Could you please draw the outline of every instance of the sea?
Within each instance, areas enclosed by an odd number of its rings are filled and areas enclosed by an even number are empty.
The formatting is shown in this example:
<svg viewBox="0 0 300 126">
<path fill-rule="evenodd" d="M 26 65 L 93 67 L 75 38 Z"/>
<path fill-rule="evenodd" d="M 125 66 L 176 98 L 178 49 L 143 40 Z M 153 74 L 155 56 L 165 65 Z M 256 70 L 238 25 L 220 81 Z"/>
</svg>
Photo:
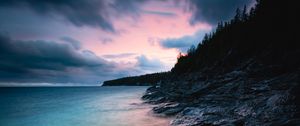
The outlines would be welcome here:
<svg viewBox="0 0 300 126">
<path fill-rule="evenodd" d="M 168 118 L 152 114 L 151 109 L 152 105 L 146 104 L 140 98 L 148 87 L 144 86 L 120 86 L 104 87 L 97 86 L 93 87 L 0 87 L 0 126 L 168 126 L 170 121 L 171 120 Z"/>
</svg>

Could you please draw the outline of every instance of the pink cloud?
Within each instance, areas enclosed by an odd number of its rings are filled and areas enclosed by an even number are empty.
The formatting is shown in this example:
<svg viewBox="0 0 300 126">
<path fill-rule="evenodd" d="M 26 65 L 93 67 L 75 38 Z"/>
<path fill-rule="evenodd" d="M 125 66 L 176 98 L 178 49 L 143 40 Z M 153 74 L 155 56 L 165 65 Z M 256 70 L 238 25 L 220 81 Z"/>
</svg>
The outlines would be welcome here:
<svg viewBox="0 0 300 126">
<path fill-rule="evenodd" d="M 126 32 L 119 35 L 112 36 L 114 43 L 101 44 L 95 40 L 90 40 L 94 42 L 87 45 L 87 48 L 93 50 L 96 54 L 100 55 L 109 54 L 132 53 L 140 54 L 141 55 L 145 55 L 150 58 L 156 58 L 161 60 L 167 67 L 169 69 L 173 66 L 176 61 L 176 57 L 179 52 L 175 49 L 168 49 L 162 48 L 159 44 L 155 44 L 158 39 L 173 38 L 178 38 L 182 36 L 187 35 L 193 34 L 199 30 L 208 31 L 212 29 L 211 25 L 204 23 L 198 23 L 197 25 L 191 26 L 188 21 L 191 15 L 190 13 L 184 12 L 182 8 L 174 6 L 169 8 L 170 3 L 163 2 L 157 1 L 153 1 L 146 5 L 144 5 L 142 9 L 148 11 L 155 12 L 155 14 L 143 13 L 140 14 L 138 19 L 133 19 L 130 17 L 124 17 L 114 21 L 114 25 L 115 25 L 117 29 L 126 29 Z M 129 62 L 137 62 L 135 58 L 132 57 L 127 59 L 123 59 L 120 61 Z M 171 14 L 171 13 L 177 16 L 169 16 L 163 14 Z M 152 39 L 153 43 L 149 43 L 149 38 Z M 115 60 L 120 62 L 119 58 Z"/>
</svg>

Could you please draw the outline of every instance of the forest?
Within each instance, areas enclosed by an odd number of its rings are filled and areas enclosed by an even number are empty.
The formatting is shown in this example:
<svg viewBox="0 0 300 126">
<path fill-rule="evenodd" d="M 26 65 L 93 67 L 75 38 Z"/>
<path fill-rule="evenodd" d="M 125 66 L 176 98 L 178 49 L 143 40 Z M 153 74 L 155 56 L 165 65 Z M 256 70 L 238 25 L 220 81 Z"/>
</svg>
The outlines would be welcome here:
<svg viewBox="0 0 300 126">
<path fill-rule="evenodd" d="M 145 83 L 145 85 L 152 85 L 168 77 L 176 78 L 176 76 L 188 73 L 199 72 L 205 73 L 207 76 L 227 73 L 238 67 L 241 67 L 242 63 L 250 64 L 252 62 L 256 62 L 263 66 L 269 66 L 262 72 L 253 72 L 252 76 L 262 76 L 266 73 L 278 74 L 297 70 L 300 64 L 299 51 L 300 44 L 297 40 L 296 33 L 294 29 L 297 25 L 297 20 L 293 16 L 296 12 L 295 8 L 283 8 L 289 6 L 290 2 L 286 2 L 284 3 L 278 0 L 271 1 L 267 0 L 257 0 L 255 6 L 248 8 L 245 6 L 241 9 L 237 7 L 236 13 L 232 20 L 228 21 L 220 21 L 214 31 L 206 34 L 196 47 L 192 45 L 185 56 L 180 52 L 177 62 L 170 72 L 156 73 L 133 77 L 128 77 L 104 82 L 105 85 L 124 84 L 136 84 Z"/>
</svg>

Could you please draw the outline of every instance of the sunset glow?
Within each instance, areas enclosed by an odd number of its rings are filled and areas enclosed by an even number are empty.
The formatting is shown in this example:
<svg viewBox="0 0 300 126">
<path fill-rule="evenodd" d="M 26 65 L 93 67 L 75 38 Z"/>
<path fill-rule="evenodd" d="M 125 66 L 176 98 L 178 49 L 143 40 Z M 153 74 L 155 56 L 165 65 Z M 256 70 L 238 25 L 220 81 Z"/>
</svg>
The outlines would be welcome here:
<svg viewBox="0 0 300 126">
<path fill-rule="evenodd" d="M 162 1 L 158 0 L 149 0 L 144 1 L 132 0 L 125 1 L 119 0 L 99 0 L 71 2 L 67 1 L 58 2 L 48 1 L 43 2 L 41 1 L 36 2 L 28 1 L 19 2 L 12 0 L 0 4 L 0 16 L 5 18 L 0 18 L 0 34 L 1 41 L 5 41 L 4 45 L 14 43 L 14 47 L 7 49 L 14 52 L 7 55 L 16 55 L 17 59 L 11 59 L 7 57 L 1 62 L 8 71 L 4 70 L 0 73 L 8 77 L 1 78 L 1 82 L 7 82 L 16 83 L 20 82 L 71 83 L 78 83 L 97 84 L 109 79 L 155 72 L 168 71 L 173 67 L 176 62 L 179 52 L 185 53 L 188 48 L 192 45 L 196 46 L 202 39 L 205 33 L 212 31 L 216 25 L 215 20 L 219 19 L 226 20 L 231 18 L 235 8 L 249 3 L 254 3 L 249 0 L 242 2 L 237 1 L 224 4 L 224 8 L 220 8 L 212 3 L 184 0 L 181 1 L 173 0 Z M 46 59 L 40 62 L 26 63 L 16 64 L 17 61 L 26 57 Z M 62 51 L 47 57 L 48 53 L 41 46 L 49 47 L 49 51 L 56 51 L 57 47 L 65 48 L 66 52 Z M 206 18 L 205 11 L 201 10 L 203 5 L 210 10 L 206 13 L 224 13 L 223 16 L 214 15 Z M 13 73 L 13 69 L 17 65 L 24 73 Z M 22 51 L 15 51 L 22 47 Z M 24 55 L 27 51 L 28 55 Z"/>
</svg>

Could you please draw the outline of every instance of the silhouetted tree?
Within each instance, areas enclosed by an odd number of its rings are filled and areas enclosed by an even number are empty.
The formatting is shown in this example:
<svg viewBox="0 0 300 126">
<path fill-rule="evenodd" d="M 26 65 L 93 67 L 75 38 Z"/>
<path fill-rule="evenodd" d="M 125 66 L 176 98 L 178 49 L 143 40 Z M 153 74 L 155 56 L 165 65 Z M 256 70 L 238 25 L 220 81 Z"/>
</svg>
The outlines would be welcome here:
<svg viewBox="0 0 300 126">
<path fill-rule="evenodd" d="M 252 7 L 250 10 L 249 14 L 249 18 L 252 18 L 255 14 L 255 9 Z"/>
<path fill-rule="evenodd" d="M 223 22 L 222 21 L 218 23 L 216 30 L 218 32 L 222 30 L 224 26 L 223 27 Z"/>
<path fill-rule="evenodd" d="M 208 43 L 209 39 L 209 35 L 206 33 L 204 36 L 203 40 L 202 41 L 203 44 L 206 44 L 207 41 Z"/>
<path fill-rule="evenodd" d="M 236 11 L 236 15 L 234 17 L 233 22 L 236 23 L 240 21 L 241 19 L 241 12 L 239 8 L 237 8 Z"/>
<path fill-rule="evenodd" d="M 182 56 L 183 58 L 183 55 L 180 51 L 179 54 L 178 53 L 177 57 L 178 61 Z"/>
<path fill-rule="evenodd" d="M 245 4 L 243 9 L 242 16 L 242 21 L 247 21 L 248 19 L 247 8 Z"/>
<path fill-rule="evenodd" d="M 191 55 L 195 53 L 196 49 L 194 45 L 192 45 L 187 51 L 188 55 Z"/>
<path fill-rule="evenodd" d="M 289 13 L 287 9 L 282 9 L 283 2 L 279 0 L 257 0 L 255 7 L 251 8 L 249 14 L 247 14 L 245 6 L 241 14 L 240 9 L 237 9 L 234 18 L 227 22 L 219 23 L 215 32 L 205 34 L 202 42 L 198 44 L 197 48 L 193 47 L 190 48 L 187 56 L 179 52 L 177 62 L 170 72 L 162 73 L 161 74 L 157 73 L 143 76 L 125 78 L 106 82 L 108 84 L 120 84 L 124 82 L 129 84 L 138 83 L 149 83 L 154 84 L 171 75 L 182 74 L 192 72 L 203 72 L 206 74 L 230 71 L 231 70 L 242 67 L 250 67 L 248 63 L 249 59 L 255 59 L 260 65 L 267 64 L 271 64 L 277 67 L 281 65 L 284 66 L 284 70 L 288 69 L 291 70 L 299 70 L 299 67 L 294 67 L 300 64 L 299 53 L 299 41 L 295 41 L 291 38 L 289 27 L 295 25 L 287 23 L 291 21 L 284 17 Z M 296 21 L 293 16 L 288 19 Z"/>
<path fill-rule="evenodd" d="M 288 35 L 289 37 L 287 26 L 283 26 L 282 24 L 289 24 L 287 19 L 284 17 L 288 14 L 285 9 L 280 9 L 283 3 L 282 1 L 276 0 L 257 0 L 257 4 L 250 9 L 249 13 L 247 13 L 247 8 L 245 5 L 242 11 L 238 8 L 236 9 L 236 13 L 233 19 L 229 22 L 222 22 L 218 23 L 216 30 L 210 33 L 205 34 L 201 44 L 199 43 L 195 51 L 195 54 L 183 56 L 178 61 L 172 69 L 172 72 L 181 73 L 195 71 L 199 71 L 204 68 L 211 67 L 214 65 L 222 67 L 222 69 L 228 69 L 232 66 L 240 64 L 244 60 L 249 60 L 249 58 L 258 57 L 264 52 L 267 56 L 260 59 L 264 63 L 268 62 L 274 64 L 275 59 L 288 59 L 283 55 L 287 52 L 292 52 L 293 49 L 299 49 L 299 42 L 297 45 L 296 41 L 287 41 Z M 276 61 L 281 63 L 285 60 L 276 60 Z M 297 64 L 290 62 L 286 62 L 292 64 Z"/>
</svg>

